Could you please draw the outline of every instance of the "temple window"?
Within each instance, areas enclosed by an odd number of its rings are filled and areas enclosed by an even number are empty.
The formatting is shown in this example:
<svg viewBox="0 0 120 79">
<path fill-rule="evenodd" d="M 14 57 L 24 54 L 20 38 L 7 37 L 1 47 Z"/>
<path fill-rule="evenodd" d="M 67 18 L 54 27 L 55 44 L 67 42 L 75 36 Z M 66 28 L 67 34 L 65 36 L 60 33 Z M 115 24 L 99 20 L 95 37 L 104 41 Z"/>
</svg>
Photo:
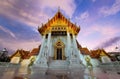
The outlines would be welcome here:
<svg viewBox="0 0 120 79">
<path fill-rule="evenodd" d="M 60 27 L 58 27 L 58 30 L 60 30 Z"/>
<path fill-rule="evenodd" d="M 65 31 L 52 31 L 52 36 L 66 36 L 67 34 L 67 32 Z"/>
<path fill-rule="evenodd" d="M 48 38 L 48 34 L 46 34 L 46 40 Z"/>
</svg>

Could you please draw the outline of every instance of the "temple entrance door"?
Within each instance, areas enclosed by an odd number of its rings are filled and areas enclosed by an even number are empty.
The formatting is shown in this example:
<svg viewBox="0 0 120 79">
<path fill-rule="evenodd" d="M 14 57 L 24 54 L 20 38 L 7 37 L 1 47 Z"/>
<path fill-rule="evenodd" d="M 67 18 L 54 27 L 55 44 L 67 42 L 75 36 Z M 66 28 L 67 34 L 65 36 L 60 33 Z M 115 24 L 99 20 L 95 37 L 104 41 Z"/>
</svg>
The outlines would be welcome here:
<svg viewBox="0 0 120 79">
<path fill-rule="evenodd" d="M 58 60 L 62 60 L 62 48 L 58 48 L 57 51 L 57 58 L 56 59 Z"/>
<path fill-rule="evenodd" d="M 57 60 L 65 60 L 65 54 L 64 50 L 65 46 L 63 42 L 59 39 L 55 44 L 54 47 L 54 59 Z"/>
</svg>

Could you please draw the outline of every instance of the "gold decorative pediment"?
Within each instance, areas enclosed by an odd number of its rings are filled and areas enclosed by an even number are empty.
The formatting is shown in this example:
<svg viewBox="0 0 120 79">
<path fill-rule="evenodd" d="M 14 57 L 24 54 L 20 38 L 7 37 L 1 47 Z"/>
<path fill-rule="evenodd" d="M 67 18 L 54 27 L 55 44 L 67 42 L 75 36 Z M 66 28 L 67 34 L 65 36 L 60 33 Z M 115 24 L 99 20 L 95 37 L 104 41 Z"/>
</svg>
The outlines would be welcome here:
<svg viewBox="0 0 120 79">
<path fill-rule="evenodd" d="M 65 46 L 63 42 L 59 39 L 58 40 L 55 44 L 55 47 L 64 47 Z"/>
</svg>

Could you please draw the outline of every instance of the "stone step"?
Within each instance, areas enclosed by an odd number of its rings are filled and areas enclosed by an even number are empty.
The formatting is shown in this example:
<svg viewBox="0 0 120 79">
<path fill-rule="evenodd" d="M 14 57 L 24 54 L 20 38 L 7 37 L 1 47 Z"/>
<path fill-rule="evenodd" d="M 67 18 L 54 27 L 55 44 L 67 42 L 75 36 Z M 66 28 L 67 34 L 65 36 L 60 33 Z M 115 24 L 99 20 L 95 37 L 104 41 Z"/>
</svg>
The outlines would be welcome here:
<svg viewBox="0 0 120 79">
<path fill-rule="evenodd" d="M 67 61 L 63 60 L 52 60 L 49 64 L 49 68 L 67 68 L 69 64 Z"/>
<path fill-rule="evenodd" d="M 68 65 L 70 63 L 68 61 L 62 60 L 53 60 L 48 64 L 60 65 Z"/>
</svg>

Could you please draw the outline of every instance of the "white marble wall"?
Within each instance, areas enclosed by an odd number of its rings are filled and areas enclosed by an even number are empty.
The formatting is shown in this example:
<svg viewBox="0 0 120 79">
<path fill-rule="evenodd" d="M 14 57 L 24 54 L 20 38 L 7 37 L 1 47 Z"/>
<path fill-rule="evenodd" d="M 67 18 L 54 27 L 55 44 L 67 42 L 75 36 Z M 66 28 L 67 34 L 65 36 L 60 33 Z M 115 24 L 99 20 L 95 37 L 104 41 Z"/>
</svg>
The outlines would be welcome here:
<svg viewBox="0 0 120 79">
<path fill-rule="evenodd" d="M 70 35 L 71 34 L 67 33 L 67 36 L 51 36 L 51 33 L 48 34 L 48 39 L 47 37 L 46 39 L 44 35 L 43 38 L 41 46 L 39 53 L 39 55 L 38 55 L 36 60 L 34 64 L 39 64 L 39 66 L 45 67 L 43 66 L 47 67 L 47 63 L 49 63 L 48 57 L 49 58 L 50 57 L 54 57 L 54 46 L 56 42 L 60 39 L 64 44 L 65 46 L 64 50 L 65 54 L 66 59 L 67 57 L 66 61 L 68 62 L 72 61 L 72 63 L 76 62 L 76 65 L 79 66 L 81 62 L 82 59 L 84 59 L 80 57 L 82 57 L 82 55 L 77 46 L 76 38 L 77 37 L 73 35 L 72 40 Z"/>
<path fill-rule="evenodd" d="M 54 55 L 54 44 L 60 39 L 64 44 L 65 46 L 65 50 L 64 48 L 65 52 L 65 56 L 67 57 L 67 37 L 65 36 L 55 36 L 57 37 L 52 37 L 51 40 L 51 44 L 52 48 L 51 46 L 51 52 L 50 57 L 53 57 Z"/>
<path fill-rule="evenodd" d="M 102 63 L 110 63 L 111 61 L 109 57 L 107 56 L 102 56 L 101 59 Z"/>
<path fill-rule="evenodd" d="M 10 62 L 11 63 L 15 64 L 19 64 L 21 58 L 19 57 L 13 57 Z"/>
</svg>

